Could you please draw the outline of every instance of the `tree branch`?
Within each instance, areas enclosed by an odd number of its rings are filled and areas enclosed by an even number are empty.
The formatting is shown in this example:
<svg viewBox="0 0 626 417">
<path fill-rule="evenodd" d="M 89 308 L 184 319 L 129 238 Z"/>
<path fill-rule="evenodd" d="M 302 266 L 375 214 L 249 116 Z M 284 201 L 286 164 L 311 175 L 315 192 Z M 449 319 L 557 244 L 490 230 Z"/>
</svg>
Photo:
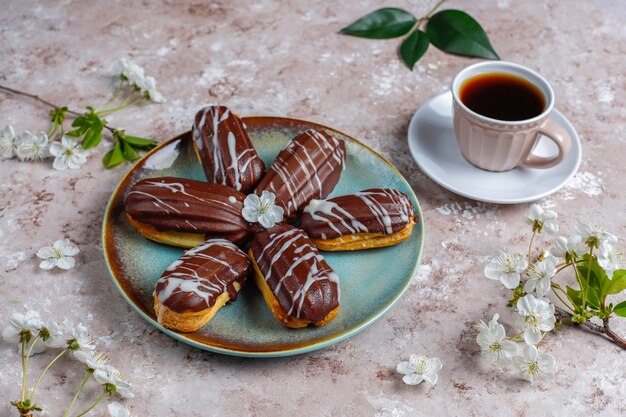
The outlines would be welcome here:
<svg viewBox="0 0 626 417">
<path fill-rule="evenodd" d="M 608 338 L 614 343 L 624 349 L 626 349 L 626 340 L 622 338 L 611 330 L 609 326 L 609 318 L 605 318 L 603 321 L 603 326 L 598 325 L 589 321 L 586 321 L 581 325 L 596 333 L 602 334 Z M 572 315 L 563 309 L 555 305 L 555 310 L 557 314 L 561 318 L 566 318 L 571 319 Z"/>
</svg>

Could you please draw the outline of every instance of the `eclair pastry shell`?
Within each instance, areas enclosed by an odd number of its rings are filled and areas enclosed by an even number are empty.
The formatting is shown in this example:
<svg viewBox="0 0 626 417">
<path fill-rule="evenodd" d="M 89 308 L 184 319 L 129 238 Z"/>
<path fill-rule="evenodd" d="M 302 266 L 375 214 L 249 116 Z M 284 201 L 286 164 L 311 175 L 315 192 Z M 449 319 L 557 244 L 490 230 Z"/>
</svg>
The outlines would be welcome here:
<svg viewBox="0 0 626 417">
<path fill-rule="evenodd" d="M 161 304 L 156 293 L 153 293 L 154 299 L 154 308 L 157 318 L 157 322 L 167 328 L 182 332 L 194 332 L 206 324 L 216 313 L 223 306 L 231 299 L 227 291 L 218 296 L 213 306 L 207 309 L 195 312 L 193 311 L 178 313 Z M 233 286 L 238 293 L 242 286 L 236 281 Z"/>
<path fill-rule="evenodd" d="M 127 212 L 127 217 L 132 226 L 144 237 L 159 243 L 190 249 L 199 245 L 205 241 L 205 236 L 201 233 L 180 232 L 174 231 L 160 231 L 152 226 L 135 221 Z"/>
<path fill-rule="evenodd" d="M 413 228 L 416 223 L 412 218 L 409 223 L 404 228 L 397 232 L 391 234 L 379 233 L 359 233 L 348 235 L 333 239 L 321 239 L 309 238 L 318 249 L 328 251 L 351 251 L 385 247 L 395 245 L 403 242 L 409 238 Z"/>
</svg>

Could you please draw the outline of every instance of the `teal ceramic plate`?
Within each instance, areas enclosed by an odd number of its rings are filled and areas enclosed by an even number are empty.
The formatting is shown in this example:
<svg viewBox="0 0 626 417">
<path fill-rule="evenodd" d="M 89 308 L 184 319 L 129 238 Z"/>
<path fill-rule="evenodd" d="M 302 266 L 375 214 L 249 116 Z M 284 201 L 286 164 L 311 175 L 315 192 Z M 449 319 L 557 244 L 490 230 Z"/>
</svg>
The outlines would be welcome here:
<svg viewBox="0 0 626 417">
<path fill-rule="evenodd" d="M 275 320 L 252 280 L 241 290 L 237 300 L 224 306 L 207 325 L 194 333 L 178 333 L 165 328 L 157 323 L 153 309 L 153 285 L 168 265 L 182 255 L 183 249 L 158 244 L 142 237 L 128 222 L 123 210 L 123 199 L 130 186 L 142 178 L 161 176 L 171 176 L 205 180 L 201 166 L 194 152 L 189 132 L 162 144 L 145 156 L 132 168 L 113 193 L 106 210 L 103 225 L 103 245 L 106 262 L 115 285 L 126 301 L 145 319 L 161 331 L 188 344 L 204 349 L 230 355 L 258 357 L 285 356 L 303 353 L 326 347 L 352 336 L 376 321 L 396 303 L 409 286 L 419 266 L 424 234 L 422 214 L 415 194 L 405 179 L 387 160 L 355 139 L 333 129 L 309 122 L 277 117 L 249 117 L 244 119 L 251 139 L 268 168 L 282 147 L 293 137 L 309 128 L 322 129 L 345 141 L 347 153 L 346 168 L 331 195 L 340 195 L 375 187 L 390 187 L 402 191 L 412 199 L 419 219 L 409 239 L 403 243 L 392 247 L 353 252 L 322 252 L 323 256 L 340 277 L 341 287 L 341 309 L 336 318 L 322 328 L 287 329 Z"/>
</svg>

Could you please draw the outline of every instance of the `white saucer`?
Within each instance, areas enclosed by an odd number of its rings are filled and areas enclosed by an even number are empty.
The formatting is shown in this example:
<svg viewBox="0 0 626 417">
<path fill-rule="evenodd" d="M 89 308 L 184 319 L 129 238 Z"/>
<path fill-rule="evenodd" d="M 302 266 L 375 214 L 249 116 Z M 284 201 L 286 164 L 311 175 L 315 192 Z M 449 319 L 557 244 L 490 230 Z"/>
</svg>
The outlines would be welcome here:
<svg viewBox="0 0 626 417">
<path fill-rule="evenodd" d="M 555 192 L 561 188 L 574 176 L 581 162 L 581 142 L 573 126 L 559 111 L 553 110 L 550 117 L 566 129 L 572 140 L 572 148 L 561 163 L 548 169 L 517 168 L 506 172 L 492 172 L 479 169 L 467 161 L 462 155 L 455 138 L 452 116 L 452 94 L 447 92 L 433 98 L 426 103 L 414 114 L 408 129 L 408 142 L 411 154 L 423 172 L 441 186 L 457 194 L 480 201 L 505 204 L 523 203 L 536 200 Z M 534 153 L 543 156 L 556 155 L 557 149 L 551 140 L 542 137 L 535 146 Z"/>
</svg>

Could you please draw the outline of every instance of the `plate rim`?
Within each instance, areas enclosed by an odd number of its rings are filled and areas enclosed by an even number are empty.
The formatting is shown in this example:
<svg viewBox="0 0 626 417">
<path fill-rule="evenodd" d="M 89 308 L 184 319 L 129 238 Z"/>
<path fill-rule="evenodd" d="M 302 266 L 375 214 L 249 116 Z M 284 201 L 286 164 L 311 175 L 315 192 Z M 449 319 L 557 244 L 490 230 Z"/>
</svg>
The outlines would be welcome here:
<svg viewBox="0 0 626 417">
<path fill-rule="evenodd" d="M 423 255 L 425 231 L 425 225 L 423 213 L 418 199 L 413 188 L 403 175 L 389 160 L 372 148 L 355 138 L 339 130 L 318 123 L 295 118 L 272 116 L 248 116 L 241 119 L 244 121 L 252 119 L 279 120 L 285 122 L 302 123 L 336 132 L 368 150 L 389 166 L 393 170 L 412 192 L 416 204 L 414 208 L 421 224 L 417 259 L 410 276 L 400 291 L 388 302 L 366 320 L 338 335 L 305 346 L 267 351 L 238 350 L 204 344 L 186 337 L 184 333 L 175 332 L 161 325 L 151 317 L 143 312 L 130 297 L 118 281 L 112 269 L 106 244 L 107 238 L 108 223 L 111 216 L 113 204 L 120 191 L 120 187 L 139 165 L 156 152 L 182 137 L 190 134 L 190 130 L 177 135 L 161 143 L 138 159 L 121 178 L 115 187 L 106 205 L 102 221 L 101 244 L 107 271 L 117 291 L 131 308 L 150 324 L 165 334 L 177 340 L 200 349 L 231 356 L 262 358 L 291 356 L 310 352 L 328 347 L 355 335 L 370 326 L 384 316 L 404 295 L 416 277 L 421 265 Z"/>
<path fill-rule="evenodd" d="M 579 150 L 574 167 L 562 181 L 557 185 L 544 192 L 523 197 L 515 198 L 507 198 L 501 199 L 484 197 L 478 194 L 473 194 L 457 187 L 442 179 L 423 166 L 420 162 L 420 158 L 416 157 L 417 151 L 411 143 L 420 141 L 418 140 L 411 141 L 412 136 L 417 138 L 417 135 L 411 135 L 417 120 L 418 114 L 435 100 L 443 96 L 449 95 L 452 100 L 451 91 L 447 91 L 432 97 L 419 107 L 412 116 L 407 131 L 407 141 L 412 158 L 423 173 L 436 183 L 445 189 L 463 197 L 482 202 L 507 205 L 527 203 L 535 201 L 548 196 L 558 191 L 566 185 L 574 176 L 579 170 L 582 159 L 582 143 L 578 133 L 569 119 L 562 113 L 555 108 L 552 110 L 553 114 L 562 119 L 568 129 L 574 133 L 573 142 L 577 143 Z"/>
</svg>

